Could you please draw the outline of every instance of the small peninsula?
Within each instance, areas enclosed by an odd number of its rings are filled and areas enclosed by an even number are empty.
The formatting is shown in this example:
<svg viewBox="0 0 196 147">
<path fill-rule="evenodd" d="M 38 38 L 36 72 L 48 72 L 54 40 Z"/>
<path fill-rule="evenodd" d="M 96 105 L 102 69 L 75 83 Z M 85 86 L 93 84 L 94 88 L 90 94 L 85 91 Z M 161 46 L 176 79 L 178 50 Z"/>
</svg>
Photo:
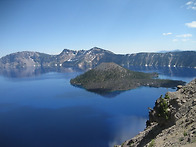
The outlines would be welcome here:
<svg viewBox="0 0 196 147">
<path fill-rule="evenodd" d="M 88 71 L 83 74 L 78 76 L 75 78 L 70 80 L 70 83 L 75 86 L 78 86 L 84 88 L 89 91 L 98 92 L 96 93 L 105 92 L 110 92 L 128 90 L 136 88 L 142 86 L 157 87 L 161 87 L 172 88 L 177 86 L 178 85 L 183 85 L 186 83 L 182 81 L 171 80 L 157 79 L 155 78 L 158 77 L 158 73 L 148 73 L 138 72 L 132 71 L 112 62 L 108 63 L 102 63 L 93 69 Z"/>
</svg>

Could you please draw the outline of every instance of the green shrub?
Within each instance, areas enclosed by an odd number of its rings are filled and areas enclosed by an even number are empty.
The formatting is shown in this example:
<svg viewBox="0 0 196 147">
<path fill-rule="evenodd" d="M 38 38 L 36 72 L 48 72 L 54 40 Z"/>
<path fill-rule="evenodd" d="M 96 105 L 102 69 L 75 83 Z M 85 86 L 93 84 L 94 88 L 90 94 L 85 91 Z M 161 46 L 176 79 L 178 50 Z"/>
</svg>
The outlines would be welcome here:
<svg viewBox="0 0 196 147">
<path fill-rule="evenodd" d="M 155 141 L 156 140 L 152 139 L 148 147 L 154 147 L 155 145 Z"/>
<path fill-rule="evenodd" d="M 159 113 L 158 116 L 161 117 L 165 118 L 167 121 L 169 118 L 168 105 L 168 103 L 166 99 L 164 97 L 163 99 L 161 94 L 161 98 Z"/>
<path fill-rule="evenodd" d="M 165 94 L 165 99 L 169 99 L 169 98 L 168 94 Z"/>
<path fill-rule="evenodd" d="M 122 143 L 121 146 L 124 146 L 124 143 Z"/>
<path fill-rule="evenodd" d="M 184 131 L 183 135 L 186 136 L 187 136 L 187 132 Z"/>
</svg>

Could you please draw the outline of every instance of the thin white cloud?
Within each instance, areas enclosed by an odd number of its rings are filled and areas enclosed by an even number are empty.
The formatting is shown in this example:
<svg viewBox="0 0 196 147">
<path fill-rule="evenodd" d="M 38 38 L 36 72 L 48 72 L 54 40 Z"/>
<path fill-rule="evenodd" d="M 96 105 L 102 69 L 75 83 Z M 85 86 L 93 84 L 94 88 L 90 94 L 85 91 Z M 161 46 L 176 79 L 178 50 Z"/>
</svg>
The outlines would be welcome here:
<svg viewBox="0 0 196 147">
<path fill-rule="evenodd" d="M 174 39 L 171 41 L 175 42 L 178 42 L 178 39 Z"/>
<path fill-rule="evenodd" d="M 196 10 L 195 4 L 196 6 L 196 0 L 192 0 L 188 2 L 184 5 L 188 8 L 186 9 L 189 9 Z"/>
<path fill-rule="evenodd" d="M 190 5 L 193 4 L 193 1 L 190 1 L 186 3 L 186 5 Z"/>
<path fill-rule="evenodd" d="M 186 42 L 190 40 L 191 39 L 181 39 L 181 41 Z"/>
<path fill-rule="evenodd" d="M 190 34 L 179 34 L 181 35 L 176 35 L 174 39 L 171 41 L 176 42 L 186 42 L 192 39 L 188 39 L 194 35 Z"/>
<path fill-rule="evenodd" d="M 161 35 L 166 36 L 173 34 L 170 32 L 168 33 L 164 33 Z"/>
<path fill-rule="evenodd" d="M 176 35 L 176 37 L 187 38 L 188 37 L 192 37 L 192 34 L 182 34 L 180 35 Z"/>
<path fill-rule="evenodd" d="M 196 21 L 192 21 L 191 23 L 186 23 L 185 25 L 191 28 L 196 28 Z"/>
<path fill-rule="evenodd" d="M 195 6 L 190 8 L 193 10 L 196 10 L 196 7 Z"/>
<path fill-rule="evenodd" d="M 171 41 L 176 42 L 185 42 L 190 41 L 190 39 L 184 38 L 182 39 L 174 39 Z"/>
</svg>

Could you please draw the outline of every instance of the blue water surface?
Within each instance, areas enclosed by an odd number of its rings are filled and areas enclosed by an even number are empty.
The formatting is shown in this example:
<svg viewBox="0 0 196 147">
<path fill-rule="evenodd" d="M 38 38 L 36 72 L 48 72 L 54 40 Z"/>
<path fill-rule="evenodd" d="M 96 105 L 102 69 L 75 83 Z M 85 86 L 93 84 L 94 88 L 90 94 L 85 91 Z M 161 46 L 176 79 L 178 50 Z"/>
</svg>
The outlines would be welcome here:
<svg viewBox="0 0 196 147">
<path fill-rule="evenodd" d="M 48 72 L 32 76 L 6 76 L 5 74 L 0 76 L 0 146 L 5 147 L 89 147 L 111 147 L 116 144 L 120 144 L 126 140 L 136 135 L 145 128 L 145 123 L 148 117 L 148 107 L 153 107 L 155 100 L 168 91 L 175 91 L 175 89 L 142 87 L 108 96 L 99 95 L 95 93 L 89 92 L 81 88 L 75 87 L 69 84 L 70 79 L 82 73 L 80 72 Z M 188 82 L 192 80 L 196 75 L 196 69 L 190 69 L 192 74 L 188 72 L 187 76 L 183 74 L 172 72 L 172 74 L 158 69 L 140 69 L 134 68 L 133 70 L 149 72 L 158 71 L 160 74 L 160 78 L 165 78 L 181 80 Z M 180 73 L 184 70 L 180 69 Z M 186 73 L 188 69 L 184 69 Z"/>
</svg>

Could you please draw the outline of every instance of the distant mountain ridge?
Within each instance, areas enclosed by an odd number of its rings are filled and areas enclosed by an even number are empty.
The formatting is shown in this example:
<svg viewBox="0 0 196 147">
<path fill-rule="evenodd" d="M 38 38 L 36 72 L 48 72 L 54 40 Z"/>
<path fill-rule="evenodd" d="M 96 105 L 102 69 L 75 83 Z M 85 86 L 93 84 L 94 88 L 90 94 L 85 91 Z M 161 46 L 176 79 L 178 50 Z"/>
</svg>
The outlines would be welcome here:
<svg viewBox="0 0 196 147">
<path fill-rule="evenodd" d="M 14 53 L 0 58 L 0 68 L 24 68 L 32 66 L 37 67 L 70 67 L 84 70 L 91 69 L 103 62 L 113 62 L 120 65 L 125 67 L 136 66 L 141 66 L 164 67 L 183 67 L 196 68 L 196 51 L 180 51 L 176 52 L 158 53 L 139 53 L 122 55 L 118 54 L 114 54 L 113 52 L 96 47 L 89 50 L 81 50 L 77 51 L 66 49 L 63 50 L 60 54 L 56 55 L 51 55 L 43 53 L 26 51 Z"/>
</svg>

